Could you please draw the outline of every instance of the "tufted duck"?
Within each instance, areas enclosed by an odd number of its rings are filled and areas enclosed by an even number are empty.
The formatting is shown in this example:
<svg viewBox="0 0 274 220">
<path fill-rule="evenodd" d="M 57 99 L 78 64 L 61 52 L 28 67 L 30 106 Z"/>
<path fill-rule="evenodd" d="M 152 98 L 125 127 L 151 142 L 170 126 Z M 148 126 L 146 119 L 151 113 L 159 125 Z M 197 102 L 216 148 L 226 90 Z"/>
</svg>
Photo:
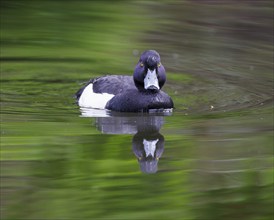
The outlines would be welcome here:
<svg viewBox="0 0 274 220">
<path fill-rule="evenodd" d="M 171 98 L 161 90 L 166 80 L 165 68 L 161 63 L 159 54 L 154 50 L 149 50 L 142 53 L 138 63 L 135 68 L 133 76 L 109 75 L 97 78 L 91 80 L 75 94 L 78 101 L 78 105 L 81 107 L 103 109 L 122 112 L 144 112 L 152 110 L 164 110 L 168 109 L 172 110 L 174 106 Z"/>
</svg>

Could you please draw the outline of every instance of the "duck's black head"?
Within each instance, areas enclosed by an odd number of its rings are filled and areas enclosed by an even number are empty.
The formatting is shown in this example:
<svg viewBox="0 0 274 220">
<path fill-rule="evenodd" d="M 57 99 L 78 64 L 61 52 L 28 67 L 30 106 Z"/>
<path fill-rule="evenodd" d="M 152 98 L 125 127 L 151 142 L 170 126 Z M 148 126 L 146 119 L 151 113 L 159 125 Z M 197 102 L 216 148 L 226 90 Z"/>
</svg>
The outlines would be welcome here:
<svg viewBox="0 0 274 220">
<path fill-rule="evenodd" d="M 141 91 L 157 92 L 161 89 L 164 84 L 166 80 L 165 68 L 164 67 L 161 63 L 160 57 L 159 53 L 154 50 L 148 50 L 144 52 L 141 54 L 139 61 L 135 68 L 134 75 L 133 74 L 135 84 L 137 88 Z"/>
</svg>

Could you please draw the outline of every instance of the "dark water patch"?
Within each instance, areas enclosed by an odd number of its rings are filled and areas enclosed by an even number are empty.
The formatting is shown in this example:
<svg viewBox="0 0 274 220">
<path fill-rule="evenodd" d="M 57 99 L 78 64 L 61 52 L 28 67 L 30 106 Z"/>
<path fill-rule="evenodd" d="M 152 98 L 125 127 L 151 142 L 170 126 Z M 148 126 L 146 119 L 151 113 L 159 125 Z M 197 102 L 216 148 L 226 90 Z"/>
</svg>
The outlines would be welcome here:
<svg viewBox="0 0 274 220">
<path fill-rule="evenodd" d="M 158 11 L 163 12 L 163 17 L 157 16 L 152 16 L 153 23 L 158 28 L 147 32 L 144 36 L 144 42 L 149 41 L 153 47 L 159 48 L 163 60 L 167 63 L 166 67 L 168 71 L 180 73 L 186 73 L 194 76 L 195 80 L 189 85 L 183 85 L 181 90 L 176 90 L 181 97 L 187 94 L 196 94 L 196 96 L 206 96 L 204 103 L 208 108 L 208 105 L 227 110 L 247 108 L 272 98 L 273 92 L 273 13 L 269 6 L 273 4 L 269 0 L 253 5 L 254 1 L 246 1 L 235 5 L 235 1 L 225 1 L 221 3 L 214 1 L 205 2 L 197 1 L 187 1 L 183 3 L 175 1 L 171 4 L 150 4 L 151 9 L 156 7 Z M 196 109 L 200 108 L 206 110 L 201 103 L 198 108 L 193 106 L 192 108 Z M 183 103 L 182 99 L 179 103 Z"/>
</svg>

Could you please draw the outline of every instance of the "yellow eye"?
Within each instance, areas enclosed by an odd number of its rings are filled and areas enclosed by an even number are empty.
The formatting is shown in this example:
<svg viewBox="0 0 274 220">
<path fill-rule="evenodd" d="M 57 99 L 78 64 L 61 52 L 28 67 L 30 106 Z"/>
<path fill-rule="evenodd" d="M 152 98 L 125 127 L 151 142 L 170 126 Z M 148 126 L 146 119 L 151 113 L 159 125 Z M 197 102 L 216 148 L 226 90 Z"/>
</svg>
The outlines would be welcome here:
<svg viewBox="0 0 274 220">
<path fill-rule="evenodd" d="M 142 67 L 145 65 L 141 62 L 140 65 Z"/>
<path fill-rule="evenodd" d="M 162 66 L 161 65 L 161 63 L 158 63 L 158 67 Z"/>
</svg>

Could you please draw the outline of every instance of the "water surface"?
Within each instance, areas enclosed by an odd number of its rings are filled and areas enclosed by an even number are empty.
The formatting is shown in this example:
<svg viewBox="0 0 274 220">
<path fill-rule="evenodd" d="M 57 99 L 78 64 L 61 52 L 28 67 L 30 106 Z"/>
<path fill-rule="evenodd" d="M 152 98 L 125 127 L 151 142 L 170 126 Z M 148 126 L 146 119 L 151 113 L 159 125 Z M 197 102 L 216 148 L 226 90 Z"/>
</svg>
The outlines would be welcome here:
<svg viewBox="0 0 274 220">
<path fill-rule="evenodd" d="M 38 1 L 1 1 L 1 218 L 6 219 L 206 219 L 273 219 L 273 14 L 271 1 L 249 2 L 224 1 L 220 3 L 213 1 L 117 1 L 114 8 L 111 1 L 80 1 L 79 5 L 72 1 Z M 146 49 L 156 49 L 161 53 L 163 66 L 167 69 L 168 79 L 164 89 L 173 99 L 176 107 L 172 113 L 139 113 L 125 114 L 95 110 L 89 111 L 79 109 L 73 97 L 78 88 L 92 77 L 108 74 L 131 74 L 141 52 Z"/>
</svg>

